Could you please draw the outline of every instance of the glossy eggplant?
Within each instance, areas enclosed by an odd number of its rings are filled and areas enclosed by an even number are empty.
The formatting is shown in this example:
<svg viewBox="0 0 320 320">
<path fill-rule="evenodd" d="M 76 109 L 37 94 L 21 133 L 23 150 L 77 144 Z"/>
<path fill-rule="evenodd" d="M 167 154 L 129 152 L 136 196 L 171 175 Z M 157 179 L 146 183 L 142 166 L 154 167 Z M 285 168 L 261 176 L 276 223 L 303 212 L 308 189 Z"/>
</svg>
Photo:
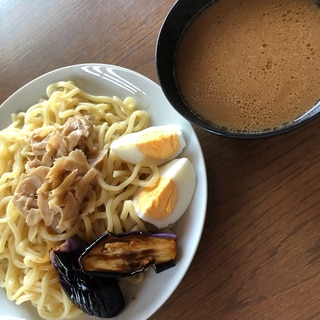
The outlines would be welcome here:
<svg viewBox="0 0 320 320">
<path fill-rule="evenodd" d="M 176 245 L 177 235 L 168 233 L 150 233 L 138 231 L 127 233 L 115 234 L 107 232 L 101 236 L 84 251 L 81 255 L 79 261 L 82 271 L 87 274 L 97 274 L 110 277 L 121 277 L 133 275 L 143 271 L 152 265 L 157 273 L 161 272 L 175 266 L 177 250 Z"/>
<path fill-rule="evenodd" d="M 84 242 L 77 237 L 73 237 L 69 239 L 59 247 L 50 251 L 50 255 L 51 261 L 59 276 L 60 282 L 64 290 L 73 303 L 76 305 L 87 314 L 105 318 L 113 317 L 119 314 L 125 307 L 125 302 L 120 288 L 117 279 L 106 277 L 100 277 L 94 274 L 85 274 L 81 269 L 78 260 L 81 254 L 87 248 L 88 244 Z"/>
</svg>

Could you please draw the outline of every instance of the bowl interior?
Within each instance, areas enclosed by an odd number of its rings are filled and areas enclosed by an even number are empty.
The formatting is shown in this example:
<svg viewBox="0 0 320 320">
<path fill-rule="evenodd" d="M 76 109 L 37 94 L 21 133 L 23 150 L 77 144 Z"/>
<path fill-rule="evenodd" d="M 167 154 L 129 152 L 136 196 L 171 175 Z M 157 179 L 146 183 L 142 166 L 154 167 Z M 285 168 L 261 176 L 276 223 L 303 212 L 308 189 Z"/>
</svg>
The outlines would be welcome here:
<svg viewBox="0 0 320 320">
<path fill-rule="evenodd" d="M 178 0 L 169 12 L 162 26 L 157 40 L 156 57 L 156 64 L 159 82 L 164 94 L 174 108 L 184 117 L 194 125 L 209 132 L 229 137 L 242 138 L 252 138 L 272 136 L 277 134 L 286 132 L 298 127 L 310 120 L 314 118 L 319 114 L 320 102 L 304 114 L 290 123 L 277 128 L 264 131 L 252 132 L 243 132 L 231 131 L 225 128 L 222 128 L 202 118 L 192 110 L 181 96 L 175 80 L 174 67 L 175 69 L 175 56 L 179 41 L 184 31 L 196 16 L 203 10 L 209 6 L 214 4 L 218 0 L 200 0 L 196 1 L 190 0 Z"/>
<path fill-rule="evenodd" d="M 210 131 L 212 126 L 208 124 L 195 114 L 186 104 L 182 99 L 176 85 L 174 73 L 175 55 L 178 43 L 181 36 L 186 28 L 197 14 L 202 10 L 215 1 L 201 0 L 197 1 L 189 0 L 177 1 L 168 14 L 163 24 L 160 32 L 158 38 L 156 52 L 156 64 L 160 85 L 165 95 L 169 101 L 178 112 L 194 124 Z"/>
</svg>

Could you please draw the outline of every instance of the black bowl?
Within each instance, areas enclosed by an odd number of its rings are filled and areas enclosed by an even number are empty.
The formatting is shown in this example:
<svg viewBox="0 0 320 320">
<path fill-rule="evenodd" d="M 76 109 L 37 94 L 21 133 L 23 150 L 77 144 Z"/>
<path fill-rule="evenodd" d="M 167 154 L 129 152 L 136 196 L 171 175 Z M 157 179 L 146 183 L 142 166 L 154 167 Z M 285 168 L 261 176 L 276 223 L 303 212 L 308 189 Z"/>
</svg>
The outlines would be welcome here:
<svg viewBox="0 0 320 320">
<path fill-rule="evenodd" d="M 178 46 L 180 38 L 187 27 L 198 14 L 210 5 L 214 5 L 217 0 L 178 0 L 169 12 L 162 26 L 157 40 L 156 55 L 156 65 L 159 82 L 164 94 L 172 106 L 185 118 L 195 126 L 212 133 L 229 137 L 240 138 L 254 138 L 271 136 L 289 131 L 300 126 L 310 120 L 316 117 L 319 113 L 320 103 L 318 103 L 306 113 L 292 122 L 278 128 L 256 132 L 242 132 L 233 131 L 217 126 L 210 122 L 205 120 L 195 113 L 182 97 L 179 92 L 175 79 L 174 71 L 176 50 Z"/>
</svg>

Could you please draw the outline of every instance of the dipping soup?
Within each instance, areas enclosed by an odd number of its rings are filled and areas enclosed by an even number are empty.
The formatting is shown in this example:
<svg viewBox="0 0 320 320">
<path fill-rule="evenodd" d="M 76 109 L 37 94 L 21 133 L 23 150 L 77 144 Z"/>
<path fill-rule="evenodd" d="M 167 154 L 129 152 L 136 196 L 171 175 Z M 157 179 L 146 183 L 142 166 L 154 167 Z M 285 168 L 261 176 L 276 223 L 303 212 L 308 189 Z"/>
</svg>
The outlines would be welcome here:
<svg viewBox="0 0 320 320">
<path fill-rule="evenodd" d="M 227 128 L 232 131 L 258 132 L 276 128 L 293 121 L 308 111 L 319 101 L 320 94 L 320 7 L 313 0 L 218 0 L 198 14 L 185 31 L 180 40 L 176 54 L 175 69 L 175 78 L 182 97 L 199 116 L 218 126 Z"/>
</svg>

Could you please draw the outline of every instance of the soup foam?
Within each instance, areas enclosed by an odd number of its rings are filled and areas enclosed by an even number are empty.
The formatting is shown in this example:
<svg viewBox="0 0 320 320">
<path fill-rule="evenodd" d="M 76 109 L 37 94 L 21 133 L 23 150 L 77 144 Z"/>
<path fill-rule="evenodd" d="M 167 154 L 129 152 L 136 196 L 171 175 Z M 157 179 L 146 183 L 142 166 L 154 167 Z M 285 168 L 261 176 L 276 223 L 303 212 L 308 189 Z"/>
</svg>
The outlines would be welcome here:
<svg viewBox="0 0 320 320">
<path fill-rule="evenodd" d="M 276 128 L 293 121 L 314 106 L 320 97 L 320 8 L 313 0 L 219 0 L 202 11 L 191 23 L 182 36 L 176 54 L 175 75 L 178 87 L 184 100 L 189 104 L 196 113 L 218 126 L 227 128 L 233 131 L 244 131 L 255 132 Z"/>
</svg>

